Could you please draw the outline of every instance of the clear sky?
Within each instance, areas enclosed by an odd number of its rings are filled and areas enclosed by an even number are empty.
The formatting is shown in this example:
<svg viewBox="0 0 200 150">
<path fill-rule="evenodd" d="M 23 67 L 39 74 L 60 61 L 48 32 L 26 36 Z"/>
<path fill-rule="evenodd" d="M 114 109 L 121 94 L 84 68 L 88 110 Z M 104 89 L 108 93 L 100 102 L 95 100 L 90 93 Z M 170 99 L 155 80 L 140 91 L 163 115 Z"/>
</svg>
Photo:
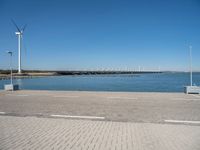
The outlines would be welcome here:
<svg viewBox="0 0 200 150">
<path fill-rule="evenodd" d="M 13 58 L 15 68 L 17 68 L 17 38 L 15 34 L 16 29 L 11 22 L 12 17 L 20 27 L 27 23 L 27 27 L 24 33 L 24 48 L 22 52 L 22 69 L 68 70 L 83 69 L 97 69 L 101 68 L 114 69 L 124 68 L 136 69 L 139 65 L 145 69 L 156 69 L 160 66 L 161 70 L 182 70 L 187 71 L 189 66 L 189 50 L 187 44 L 189 40 L 193 47 L 193 62 L 194 70 L 200 70 L 200 0 L 103 0 L 0 0 L 0 69 L 4 69 L 8 68 L 8 54 L 5 53 L 6 50 L 11 50 L 15 53 Z"/>
</svg>

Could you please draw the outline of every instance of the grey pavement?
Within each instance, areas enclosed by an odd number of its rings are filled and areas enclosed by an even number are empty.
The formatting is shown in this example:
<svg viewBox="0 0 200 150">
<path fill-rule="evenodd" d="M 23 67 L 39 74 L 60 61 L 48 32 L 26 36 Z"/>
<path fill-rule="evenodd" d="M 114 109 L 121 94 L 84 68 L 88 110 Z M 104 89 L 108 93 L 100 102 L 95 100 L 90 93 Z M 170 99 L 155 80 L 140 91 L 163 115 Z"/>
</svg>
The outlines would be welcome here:
<svg viewBox="0 0 200 150">
<path fill-rule="evenodd" d="M 19 116 L 48 116 L 53 114 L 64 115 L 92 116 L 105 117 L 105 120 L 116 121 L 135 122 L 164 123 L 164 120 L 183 120 L 200 121 L 200 95 L 187 95 L 183 93 L 144 93 L 122 92 L 75 92 L 71 91 L 67 92 L 55 91 L 19 91 L 15 92 L 0 92 L 0 112 L 5 112 L 10 115 Z"/>
<path fill-rule="evenodd" d="M 37 149 L 41 150 L 50 149 L 66 150 L 70 149 L 75 150 L 160 150 L 200 150 L 200 95 L 188 95 L 181 93 L 145 93 L 123 92 L 80 92 L 70 91 L 66 92 L 62 91 L 24 91 L 10 92 L 0 91 L 0 150 L 29 150 Z M 70 119 L 68 116 L 74 117 L 77 119 Z"/>
</svg>

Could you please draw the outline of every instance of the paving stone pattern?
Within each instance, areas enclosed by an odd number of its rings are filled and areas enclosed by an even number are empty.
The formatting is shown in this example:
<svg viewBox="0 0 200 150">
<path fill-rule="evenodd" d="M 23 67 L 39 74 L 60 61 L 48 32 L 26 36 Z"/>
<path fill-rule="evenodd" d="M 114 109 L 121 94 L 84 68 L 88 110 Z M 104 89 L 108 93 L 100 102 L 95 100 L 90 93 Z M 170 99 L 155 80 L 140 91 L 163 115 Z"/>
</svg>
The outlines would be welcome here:
<svg viewBox="0 0 200 150">
<path fill-rule="evenodd" d="M 53 118 L 22 117 L 9 116 L 5 116 L 1 115 L 0 118 L 0 149 L 3 150 L 47 150 L 51 150 L 55 149 L 62 150 L 66 150 L 70 149 L 75 150 L 200 150 L 200 126 L 180 125 L 164 124 L 142 123 L 120 122 L 102 121 L 80 120 L 61 119 Z"/>
</svg>

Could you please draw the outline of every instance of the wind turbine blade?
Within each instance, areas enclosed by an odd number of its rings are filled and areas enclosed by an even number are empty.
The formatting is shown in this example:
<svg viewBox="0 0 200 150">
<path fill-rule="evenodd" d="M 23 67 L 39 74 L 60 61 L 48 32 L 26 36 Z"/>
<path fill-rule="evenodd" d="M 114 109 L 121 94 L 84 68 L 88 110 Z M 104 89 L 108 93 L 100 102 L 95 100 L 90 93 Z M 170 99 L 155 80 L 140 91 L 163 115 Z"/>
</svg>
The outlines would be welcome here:
<svg viewBox="0 0 200 150">
<path fill-rule="evenodd" d="M 13 19 L 11 19 L 12 22 L 19 32 L 21 32 L 19 28 Z"/>
<path fill-rule="evenodd" d="M 27 26 L 27 25 L 26 23 L 22 29 L 22 32 L 24 32 Z"/>
</svg>

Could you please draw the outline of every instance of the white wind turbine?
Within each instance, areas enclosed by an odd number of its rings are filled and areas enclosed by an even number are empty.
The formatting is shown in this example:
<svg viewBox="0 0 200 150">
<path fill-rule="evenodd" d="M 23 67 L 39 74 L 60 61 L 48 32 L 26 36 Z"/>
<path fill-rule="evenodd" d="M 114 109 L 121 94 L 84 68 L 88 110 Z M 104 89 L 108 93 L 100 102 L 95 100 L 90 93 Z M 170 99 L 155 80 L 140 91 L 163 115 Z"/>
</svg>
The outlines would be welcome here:
<svg viewBox="0 0 200 150">
<path fill-rule="evenodd" d="M 14 21 L 13 19 L 12 22 L 16 28 L 17 30 L 18 31 L 14 33 L 18 36 L 18 72 L 20 75 L 21 71 L 21 41 L 23 34 L 24 30 L 25 32 L 26 25 L 22 26 L 24 27 L 20 29 Z"/>
</svg>

